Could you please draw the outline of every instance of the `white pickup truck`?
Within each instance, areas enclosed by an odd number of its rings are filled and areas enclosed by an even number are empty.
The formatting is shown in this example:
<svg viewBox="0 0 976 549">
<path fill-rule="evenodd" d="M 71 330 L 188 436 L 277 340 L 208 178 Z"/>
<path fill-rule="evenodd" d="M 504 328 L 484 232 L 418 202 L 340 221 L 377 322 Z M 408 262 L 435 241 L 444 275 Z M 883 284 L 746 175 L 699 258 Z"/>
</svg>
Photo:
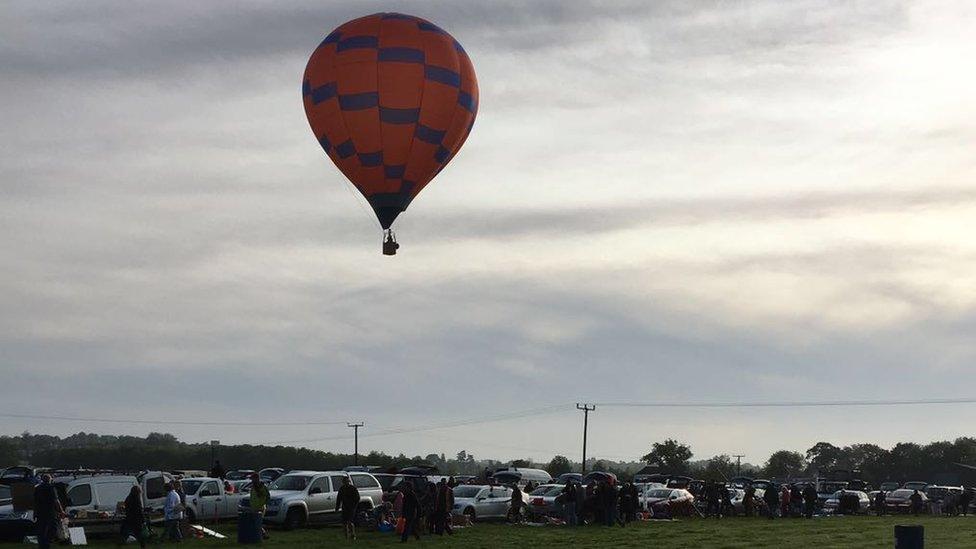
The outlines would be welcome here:
<svg viewBox="0 0 976 549">
<path fill-rule="evenodd" d="M 225 487 L 224 481 L 216 478 L 203 477 L 185 479 L 180 482 L 186 495 L 186 515 L 191 522 L 236 517 L 241 500 L 249 494 L 243 493 L 229 493 Z"/>
</svg>

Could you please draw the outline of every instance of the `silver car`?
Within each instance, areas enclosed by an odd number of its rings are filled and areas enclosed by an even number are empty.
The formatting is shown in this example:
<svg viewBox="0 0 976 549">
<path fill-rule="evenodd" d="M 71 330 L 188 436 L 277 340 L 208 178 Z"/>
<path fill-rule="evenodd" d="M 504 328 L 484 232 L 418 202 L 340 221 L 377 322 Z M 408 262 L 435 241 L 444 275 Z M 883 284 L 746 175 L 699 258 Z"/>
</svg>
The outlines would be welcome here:
<svg viewBox="0 0 976 549">
<path fill-rule="evenodd" d="M 512 489 L 504 486 L 474 485 L 463 485 L 453 488 L 455 505 L 451 512 L 455 515 L 466 515 L 472 520 L 490 518 L 506 518 L 511 505 Z M 523 492 L 523 501 L 528 504 L 527 497 Z"/>
<path fill-rule="evenodd" d="M 339 521 L 339 516 L 336 507 L 338 490 L 345 478 L 349 478 L 360 494 L 360 512 L 366 512 L 382 504 L 383 491 L 375 477 L 368 473 L 337 471 L 328 472 L 298 471 L 282 475 L 270 487 L 270 496 L 264 517 L 266 523 L 281 525 L 288 529 L 298 528 L 311 523 L 321 523 Z M 246 498 L 242 505 L 248 505 Z"/>
</svg>

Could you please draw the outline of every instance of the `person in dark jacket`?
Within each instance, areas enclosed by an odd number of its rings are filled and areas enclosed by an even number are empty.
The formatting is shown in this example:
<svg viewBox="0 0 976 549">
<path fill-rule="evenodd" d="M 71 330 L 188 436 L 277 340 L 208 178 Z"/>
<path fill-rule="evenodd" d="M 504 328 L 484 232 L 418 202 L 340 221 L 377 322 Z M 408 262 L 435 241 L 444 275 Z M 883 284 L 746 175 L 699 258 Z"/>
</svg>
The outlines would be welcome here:
<svg viewBox="0 0 976 549">
<path fill-rule="evenodd" d="M 424 497 L 421 498 L 422 510 L 422 514 L 427 528 L 428 536 L 434 533 L 435 520 L 434 513 L 434 508 L 436 496 L 436 485 L 432 482 L 427 481 Z"/>
<path fill-rule="evenodd" d="M 875 511 L 877 516 L 884 516 L 886 513 L 886 494 L 884 490 L 880 490 L 875 496 L 874 503 Z"/>
<path fill-rule="evenodd" d="M 617 514 L 619 498 L 619 492 L 616 485 L 607 483 L 606 487 L 607 489 L 605 515 L 607 526 L 613 526 L 617 519 Z"/>
<path fill-rule="evenodd" d="M 769 519 L 774 519 L 776 516 L 779 503 L 779 496 L 777 491 L 774 486 L 769 486 L 764 492 L 763 499 L 766 504 Z"/>
<path fill-rule="evenodd" d="M 735 508 L 731 500 L 731 492 L 728 486 L 722 485 L 720 489 L 721 509 L 721 515 L 733 517 L 735 516 Z"/>
<path fill-rule="evenodd" d="M 815 510 L 818 498 L 816 489 L 813 484 L 807 484 L 803 490 L 804 514 L 806 518 L 812 518 Z"/>
<path fill-rule="evenodd" d="M 911 509 L 913 515 L 919 515 L 922 511 L 922 502 L 923 502 L 921 494 L 918 490 L 914 490 L 913 494 L 910 497 Z"/>
<path fill-rule="evenodd" d="M 351 483 L 349 477 L 347 476 L 342 479 L 342 485 L 337 492 L 336 511 L 341 511 L 341 516 L 344 529 L 344 533 L 346 538 L 356 539 L 355 522 L 355 515 L 360 502 L 360 495 L 357 488 Z"/>
<path fill-rule="evenodd" d="M 513 522 L 520 523 L 522 519 L 522 513 L 521 511 L 524 504 L 523 493 L 517 484 L 512 485 L 512 492 L 510 502 L 510 508 L 508 513 L 509 517 Z"/>
<path fill-rule="evenodd" d="M 754 509 L 755 501 L 755 488 L 750 484 L 745 488 L 743 500 L 744 514 L 747 517 L 752 517 Z"/>
<path fill-rule="evenodd" d="M 969 506 L 972 501 L 973 494 L 970 488 L 964 488 L 963 492 L 960 496 L 960 511 L 964 517 L 967 515 Z"/>
<path fill-rule="evenodd" d="M 419 541 L 420 537 L 418 525 L 421 509 L 421 503 L 414 490 L 412 484 L 408 483 L 402 483 L 402 491 L 403 497 L 401 518 L 405 520 L 405 526 L 401 535 L 401 542 L 406 542 L 411 534 Z"/>
<path fill-rule="evenodd" d="M 50 547 L 56 536 L 58 523 L 65 515 L 55 487 L 52 482 L 52 477 L 48 474 L 43 474 L 41 478 L 41 482 L 34 490 L 34 516 L 39 549 L 46 549 Z"/>
<path fill-rule="evenodd" d="M 136 539 L 141 547 L 146 547 L 146 540 L 143 535 L 143 528 L 145 524 L 145 515 L 142 498 L 142 490 L 138 485 L 131 488 L 130 493 L 124 501 L 125 516 L 121 526 L 120 538 L 121 538 L 120 544 L 125 544 L 130 535 Z"/>
<path fill-rule="evenodd" d="M 434 507 L 434 519 L 435 533 L 442 536 L 444 533 L 453 534 L 450 521 L 451 510 L 453 506 L 453 491 L 448 485 L 446 479 L 442 478 L 437 487 L 436 497 Z"/>
<path fill-rule="evenodd" d="M 218 478 L 223 480 L 226 475 L 226 471 L 222 466 L 219 460 L 215 460 L 210 473 L 210 478 Z"/>
<path fill-rule="evenodd" d="M 566 484 L 563 489 L 560 496 L 562 505 L 563 515 L 563 519 L 568 526 L 575 526 L 578 524 L 577 517 L 577 507 L 578 490 L 581 490 L 574 481 L 570 480 Z"/>
</svg>

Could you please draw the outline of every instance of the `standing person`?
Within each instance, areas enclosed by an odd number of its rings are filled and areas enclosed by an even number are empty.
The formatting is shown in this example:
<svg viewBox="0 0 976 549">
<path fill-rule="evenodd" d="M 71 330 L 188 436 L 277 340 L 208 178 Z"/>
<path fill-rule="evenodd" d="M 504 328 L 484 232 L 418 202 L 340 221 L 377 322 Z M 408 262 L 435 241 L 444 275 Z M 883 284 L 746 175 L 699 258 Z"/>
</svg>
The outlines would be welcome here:
<svg viewBox="0 0 976 549">
<path fill-rule="evenodd" d="M 577 525 L 585 524 L 586 510 L 588 500 L 587 493 L 587 489 L 581 482 L 575 485 L 576 491 L 576 501 Z"/>
<path fill-rule="evenodd" d="M 606 526 L 613 526 L 617 519 L 617 513 L 619 497 L 618 487 L 614 484 L 609 484 L 608 482 L 607 487 L 606 506 L 605 510 L 606 516 Z"/>
<path fill-rule="evenodd" d="M 790 515 L 791 500 L 792 494 L 788 486 L 783 484 L 780 495 L 781 501 L 781 517 L 785 518 Z"/>
<path fill-rule="evenodd" d="M 719 517 L 720 513 L 720 497 L 717 484 L 709 480 L 704 487 L 704 493 L 706 501 L 706 516 L 710 516 Z"/>
<path fill-rule="evenodd" d="M 619 492 L 618 503 L 618 522 L 621 526 L 625 526 L 630 520 L 631 505 L 630 482 L 624 484 Z"/>
<path fill-rule="evenodd" d="M 166 483 L 168 489 L 164 507 L 165 532 L 167 537 L 170 541 L 178 542 L 182 542 L 182 532 L 180 527 L 180 523 L 183 518 L 183 511 L 184 507 L 181 501 L 179 493 L 176 490 L 175 482 Z"/>
<path fill-rule="evenodd" d="M 453 536 L 452 515 L 452 510 L 454 507 L 455 502 L 453 489 L 450 485 L 445 485 L 444 524 L 445 533 Z"/>
<path fill-rule="evenodd" d="M 251 488 L 249 498 L 249 503 L 251 511 L 256 515 L 255 519 L 260 530 L 263 539 L 268 539 L 268 535 L 266 530 L 263 526 L 263 518 L 266 507 L 270 497 L 269 489 L 261 480 L 258 473 L 251 473 Z"/>
<path fill-rule="evenodd" d="M 884 516 L 886 513 L 886 494 L 884 490 L 879 490 L 874 499 L 874 504 L 877 517 Z"/>
<path fill-rule="evenodd" d="M 413 485 L 408 482 L 402 484 L 401 492 L 403 496 L 402 501 L 402 513 L 401 517 L 405 522 L 405 526 L 401 535 L 401 542 L 406 542 L 411 534 L 419 541 L 420 537 L 418 525 L 421 507 L 421 504 L 414 490 Z"/>
<path fill-rule="evenodd" d="M 210 472 L 210 477 L 219 479 L 224 480 L 226 475 L 226 471 L 222 466 L 219 460 L 215 460 L 212 468 Z"/>
<path fill-rule="evenodd" d="M 803 497 L 801 488 L 796 484 L 792 484 L 791 491 L 792 514 L 795 517 L 801 517 L 803 513 Z"/>
<path fill-rule="evenodd" d="M 128 496 L 124 501 L 125 516 L 121 526 L 120 539 L 120 544 L 125 544 L 130 535 L 134 537 L 143 549 L 146 545 L 146 540 L 143 534 L 143 528 L 145 524 L 145 515 L 142 498 L 142 489 L 137 485 L 132 487 Z"/>
<path fill-rule="evenodd" d="M 972 501 L 972 491 L 968 488 L 964 488 L 963 492 L 960 496 L 960 510 L 963 516 L 967 516 L 969 506 Z"/>
<path fill-rule="evenodd" d="M 768 513 L 769 519 L 775 519 L 779 502 L 779 497 L 776 488 L 773 486 L 769 486 L 764 492 L 763 499 L 766 504 Z"/>
<path fill-rule="evenodd" d="M 426 528 L 429 536 L 434 533 L 434 505 L 436 497 L 436 487 L 434 483 L 428 481 L 426 485 L 425 495 L 421 500 L 422 504 L 424 520 L 426 524 Z"/>
<path fill-rule="evenodd" d="M 804 512 L 806 518 L 812 518 L 814 513 L 818 497 L 816 489 L 813 484 L 807 484 L 803 490 L 803 498 L 805 507 Z"/>
<path fill-rule="evenodd" d="M 753 517 L 753 512 L 755 500 L 755 489 L 750 483 L 745 489 L 743 499 L 744 515 L 747 517 Z"/>
<path fill-rule="evenodd" d="M 570 526 L 578 526 L 576 505 L 577 503 L 577 493 L 578 489 L 574 480 L 568 480 L 561 493 L 563 517 L 566 524 Z"/>
<path fill-rule="evenodd" d="M 912 495 L 910 497 L 911 509 L 913 515 L 918 515 L 922 510 L 922 497 L 918 490 L 914 490 Z"/>
<path fill-rule="evenodd" d="M 33 496 L 34 504 L 34 517 L 39 549 L 46 549 L 50 547 L 56 536 L 58 522 L 66 515 L 62 506 L 55 487 L 52 482 L 52 477 L 48 474 L 43 474 L 39 485 L 35 487 Z"/>
<path fill-rule="evenodd" d="M 723 485 L 720 489 L 720 494 L 722 502 L 722 510 L 721 512 L 723 516 L 735 517 L 735 508 L 731 500 L 731 491 L 727 485 Z"/>
<path fill-rule="evenodd" d="M 449 523 L 451 508 L 452 508 L 451 495 L 452 491 L 447 484 L 446 479 L 442 478 L 437 487 L 434 505 L 434 530 L 437 535 L 442 535 L 446 532 L 452 534 Z"/>
<path fill-rule="evenodd" d="M 512 485 L 512 490 L 509 513 L 510 520 L 517 523 L 521 523 L 521 510 L 524 503 L 522 491 L 517 484 Z"/>
<path fill-rule="evenodd" d="M 341 517 L 344 529 L 344 534 L 346 538 L 356 539 L 355 522 L 355 517 L 358 506 L 360 502 L 360 495 L 357 488 L 351 483 L 348 476 L 343 476 L 342 485 L 337 492 L 336 509 L 337 512 L 341 511 Z"/>
<path fill-rule="evenodd" d="M 402 490 L 397 490 L 396 494 L 394 498 L 393 506 L 393 510 L 395 517 L 403 517 L 403 508 L 404 494 Z"/>
</svg>

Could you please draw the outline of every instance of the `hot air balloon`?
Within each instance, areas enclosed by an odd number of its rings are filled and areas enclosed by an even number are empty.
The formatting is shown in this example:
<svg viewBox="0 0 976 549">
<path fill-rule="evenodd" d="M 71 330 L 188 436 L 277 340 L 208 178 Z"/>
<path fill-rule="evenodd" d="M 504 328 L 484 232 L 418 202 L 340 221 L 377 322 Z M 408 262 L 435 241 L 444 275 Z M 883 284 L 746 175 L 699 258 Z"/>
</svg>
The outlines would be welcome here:
<svg viewBox="0 0 976 549">
<path fill-rule="evenodd" d="M 384 232 L 383 254 L 394 255 L 398 247 L 391 226 L 396 218 L 457 153 L 472 129 L 478 106 L 478 87 L 472 63 L 459 42 L 438 26 L 422 18 L 396 13 L 379 13 L 349 21 L 329 33 L 310 56 L 303 78 L 303 101 L 308 120 L 315 137 L 338 168 L 364 196 L 371 206 Z"/>
</svg>

